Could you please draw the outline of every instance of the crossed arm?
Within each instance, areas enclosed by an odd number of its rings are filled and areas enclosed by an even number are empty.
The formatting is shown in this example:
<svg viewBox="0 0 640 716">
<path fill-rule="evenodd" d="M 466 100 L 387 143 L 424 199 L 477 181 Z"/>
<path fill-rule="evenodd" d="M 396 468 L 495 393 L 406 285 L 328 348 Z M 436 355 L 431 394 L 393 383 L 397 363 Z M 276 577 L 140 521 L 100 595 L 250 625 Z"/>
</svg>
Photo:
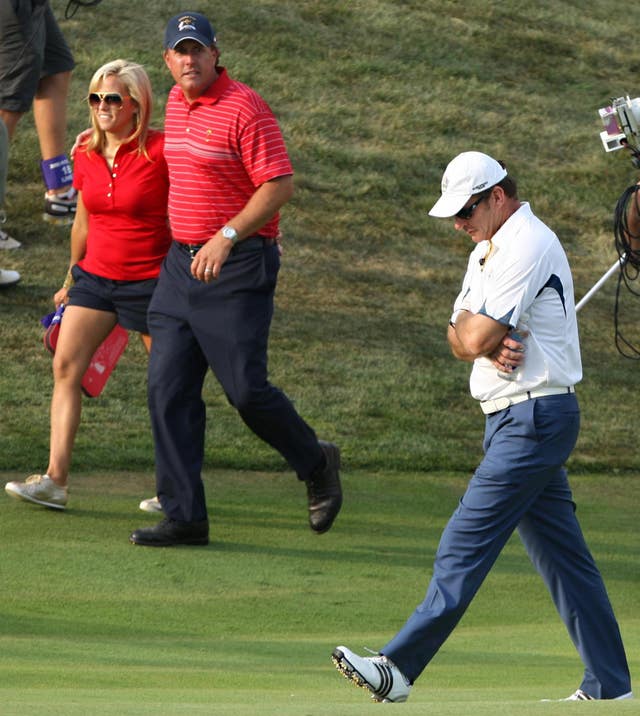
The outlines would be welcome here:
<svg viewBox="0 0 640 716">
<path fill-rule="evenodd" d="M 483 314 L 475 314 L 469 311 L 462 310 L 458 315 L 455 321 L 455 326 L 449 324 L 447 338 L 453 354 L 458 359 L 470 362 L 480 357 L 487 357 L 500 370 L 512 371 L 524 362 L 524 344 L 510 336 L 509 327 Z"/>
</svg>

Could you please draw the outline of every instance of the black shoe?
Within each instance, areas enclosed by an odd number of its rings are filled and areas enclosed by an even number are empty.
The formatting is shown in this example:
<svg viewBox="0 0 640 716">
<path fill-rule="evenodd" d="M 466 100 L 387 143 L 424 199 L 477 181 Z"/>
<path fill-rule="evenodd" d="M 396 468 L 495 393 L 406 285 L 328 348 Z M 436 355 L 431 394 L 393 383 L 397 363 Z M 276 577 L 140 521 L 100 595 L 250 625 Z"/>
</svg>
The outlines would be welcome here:
<svg viewBox="0 0 640 716">
<path fill-rule="evenodd" d="M 337 446 L 328 442 L 318 441 L 326 458 L 326 465 L 315 472 L 306 480 L 308 499 L 309 521 L 311 529 L 317 533 L 323 533 L 329 530 L 340 510 L 342 503 L 342 492 L 339 475 L 340 461 L 340 452 Z"/>
<path fill-rule="evenodd" d="M 153 527 L 136 529 L 130 536 L 130 542 L 137 545 L 158 547 L 180 545 L 207 545 L 209 541 L 209 526 L 207 520 L 192 522 L 181 522 L 166 518 Z"/>
</svg>

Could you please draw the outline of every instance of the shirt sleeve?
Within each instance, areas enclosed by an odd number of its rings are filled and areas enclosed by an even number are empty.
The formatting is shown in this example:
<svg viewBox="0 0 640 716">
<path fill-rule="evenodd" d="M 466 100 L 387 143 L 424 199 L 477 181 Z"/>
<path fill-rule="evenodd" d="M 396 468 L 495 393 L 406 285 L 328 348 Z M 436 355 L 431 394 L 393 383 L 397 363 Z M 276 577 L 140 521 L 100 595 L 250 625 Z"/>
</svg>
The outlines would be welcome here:
<svg viewBox="0 0 640 716">
<path fill-rule="evenodd" d="M 270 111 L 263 111 L 255 116 L 243 130 L 240 142 L 240 148 L 243 164 L 252 182 L 256 187 L 277 177 L 293 174 L 293 169 L 287 152 L 282 133 L 275 117 Z"/>
</svg>

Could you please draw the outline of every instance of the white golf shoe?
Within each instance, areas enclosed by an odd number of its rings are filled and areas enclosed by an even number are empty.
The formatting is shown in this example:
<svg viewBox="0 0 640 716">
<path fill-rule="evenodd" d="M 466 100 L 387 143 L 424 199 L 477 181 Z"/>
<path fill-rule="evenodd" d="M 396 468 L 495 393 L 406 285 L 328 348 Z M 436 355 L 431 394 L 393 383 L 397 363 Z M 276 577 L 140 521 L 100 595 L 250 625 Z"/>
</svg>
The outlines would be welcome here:
<svg viewBox="0 0 640 716">
<path fill-rule="evenodd" d="M 12 237 L 6 232 L 0 228 L 0 249 L 9 250 L 19 248 L 21 245 L 21 243 Z M 0 209 L 0 224 L 3 224 L 6 220 L 6 215 L 4 210 Z"/>
<path fill-rule="evenodd" d="M 139 505 L 139 510 L 150 513 L 159 513 L 164 512 L 157 496 L 154 497 L 142 500 Z"/>
<path fill-rule="evenodd" d="M 585 692 L 579 689 L 572 694 L 568 697 L 560 700 L 565 701 L 578 701 L 597 700 Z"/>
<path fill-rule="evenodd" d="M 339 646 L 333 651 L 332 660 L 334 664 L 342 674 L 356 685 L 369 690 L 373 699 L 378 702 L 406 702 L 411 688 L 409 681 L 387 657 L 380 655 L 369 657 L 360 657 L 344 646 Z"/>
<path fill-rule="evenodd" d="M 0 228 L 0 249 L 9 250 L 15 249 L 20 247 L 21 243 L 11 236 L 6 232 Z"/>
<path fill-rule="evenodd" d="M 12 270 L 0 269 L 0 287 L 6 287 L 11 286 L 19 282 L 21 278 L 19 272 Z"/>
<path fill-rule="evenodd" d="M 29 477 L 23 482 L 19 482 L 15 481 L 7 483 L 5 487 L 6 492 L 12 497 L 37 504 L 47 507 L 61 510 L 65 509 L 67 501 L 67 488 L 58 486 L 48 475 L 40 475 L 36 474 Z"/>
<path fill-rule="evenodd" d="M 555 702 L 572 701 L 578 701 L 599 700 L 580 689 L 578 689 L 572 694 L 568 697 L 561 699 L 543 699 L 542 701 L 546 702 L 557 701 Z M 633 698 L 633 692 L 629 692 L 610 700 L 624 700 Z"/>
</svg>

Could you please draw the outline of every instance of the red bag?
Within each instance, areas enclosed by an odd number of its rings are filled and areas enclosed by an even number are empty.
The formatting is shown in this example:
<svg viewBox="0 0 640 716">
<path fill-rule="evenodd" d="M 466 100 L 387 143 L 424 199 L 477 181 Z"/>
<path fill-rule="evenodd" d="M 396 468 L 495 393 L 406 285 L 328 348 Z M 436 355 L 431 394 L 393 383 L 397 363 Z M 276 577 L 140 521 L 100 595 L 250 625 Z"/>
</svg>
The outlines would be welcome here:
<svg viewBox="0 0 640 716">
<path fill-rule="evenodd" d="M 82 380 L 82 391 L 89 397 L 95 397 L 99 396 L 128 343 L 128 332 L 117 323 L 111 332 L 95 352 Z M 45 347 L 53 354 L 56 348 L 60 326 L 65 306 L 61 305 L 56 312 L 48 315 L 40 320 L 46 329 L 43 339 Z"/>
</svg>

